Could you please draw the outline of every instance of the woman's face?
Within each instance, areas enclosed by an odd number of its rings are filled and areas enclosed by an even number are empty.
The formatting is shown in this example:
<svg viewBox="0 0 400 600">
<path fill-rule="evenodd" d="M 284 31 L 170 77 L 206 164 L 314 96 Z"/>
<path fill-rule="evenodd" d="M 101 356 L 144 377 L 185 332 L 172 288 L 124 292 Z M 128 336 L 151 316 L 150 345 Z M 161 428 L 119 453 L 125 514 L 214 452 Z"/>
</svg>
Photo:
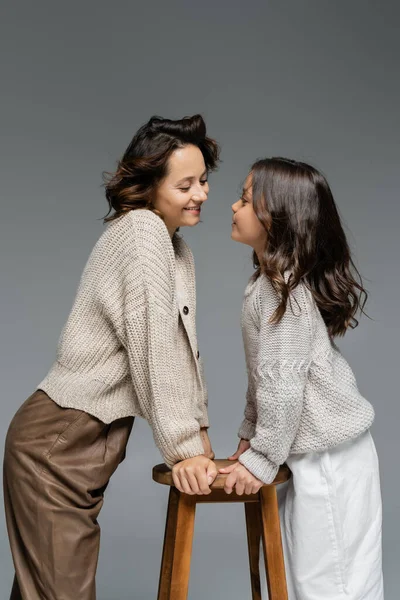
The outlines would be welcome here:
<svg viewBox="0 0 400 600">
<path fill-rule="evenodd" d="M 231 238 L 235 241 L 251 246 L 258 254 L 263 251 L 266 242 L 267 234 L 264 227 L 256 215 L 253 208 L 252 189 L 252 174 L 250 173 L 246 178 L 241 198 L 237 202 L 232 205 L 233 214 L 232 231 Z"/>
<path fill-rule="evenodd" d="M 174 151 L 171 155 L 168 164 L 168 172 L 166 176 L 157 188 L 153 202 L 154 207 L 162 214 L 171 237 L 177 228 L 184 226 L 196 226 L 200 220 L 201 208 L 203 203 L 207 198 L 209 187 L 207 179 L 208 175 L 203 156 L 198 147 L 193 145 L 188 145 Z"/>
</svg>

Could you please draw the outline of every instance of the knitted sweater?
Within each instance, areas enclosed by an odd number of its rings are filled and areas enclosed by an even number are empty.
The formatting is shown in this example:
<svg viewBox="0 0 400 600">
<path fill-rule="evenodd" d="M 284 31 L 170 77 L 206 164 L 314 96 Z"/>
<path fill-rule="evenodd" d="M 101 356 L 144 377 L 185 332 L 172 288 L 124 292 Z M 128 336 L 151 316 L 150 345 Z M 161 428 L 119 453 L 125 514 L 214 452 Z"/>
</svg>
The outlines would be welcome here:
<svg viewBox="0 0 400 600">
<path fill-rule="evenodd" d="M 374 411 L 370 403 L 359 393 L 353 372 L 330 338 L 324 322 L 311 293 L 301 282 L 291 294 L 286 311 L 279 324 L 270 324 L 269 320 L 280 302 L 278 296 L 267 276 L 261 275 L 255 281 L 253 277 L 246 288 L 241 319 L 248 378 L 248 385 L 245 418 L 239 430 L 239 437 L 250 440 L 250 448 L 239 457 L 239 461 L 252 473 L 266 484 L 273 481 L 281 464 L 285 462 L 289 454 L 322 451 L 359 435 L 370 427 L 374 418 Z"/>
<path fill-rule="evenodd" d="M 145 208 L 130 212 L 109 224 L 95 246 L 84 269 L 73 307 L 60 338 L 56 361 L 48 374 L 38 387 L 43 390 L 60 406 L 80 409 L 107 423 L 130 415 L 144 417 L 151 426 L 155 441 L 167 465 L 171 466 L 180 460 L 204 453 L 199 427 L 208 427 L 207 394 L 197 344 L 195 320 L 196 316 L 195 274 L 192 253 L 181 237 L 175 234 L 172 240 L 164 223 L 157 215 Z"/>
</svg>

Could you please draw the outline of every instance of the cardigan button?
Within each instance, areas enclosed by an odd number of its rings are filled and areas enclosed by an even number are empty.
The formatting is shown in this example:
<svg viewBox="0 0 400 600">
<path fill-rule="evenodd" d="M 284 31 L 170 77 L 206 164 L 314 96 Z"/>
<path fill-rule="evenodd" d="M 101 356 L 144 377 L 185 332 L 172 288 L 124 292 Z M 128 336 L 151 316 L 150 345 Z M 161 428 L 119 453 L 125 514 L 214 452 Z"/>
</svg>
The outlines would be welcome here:
<svg viewBox="0 0 400 600">
<path fill-rule="evenodd" d="M 199 351 L 197 351 L 196 355 L 197 359 L 199 359 L 200 355 Z"/>
<path fill-rule="evenodd" d="M 189 312 L 189 308 L 186 306 L 184 306 L 183 308 L 183 312 L 186 316 Z"/>
</svg>

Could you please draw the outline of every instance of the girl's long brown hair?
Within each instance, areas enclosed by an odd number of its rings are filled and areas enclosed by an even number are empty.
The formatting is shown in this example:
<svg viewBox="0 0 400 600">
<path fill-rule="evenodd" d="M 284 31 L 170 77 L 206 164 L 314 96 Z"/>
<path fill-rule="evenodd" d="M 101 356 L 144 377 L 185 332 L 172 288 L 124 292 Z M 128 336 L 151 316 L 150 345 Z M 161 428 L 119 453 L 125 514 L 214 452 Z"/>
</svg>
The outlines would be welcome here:
<svg viewBox="0 0 400 600">
<path fill-rule="evenodd" d="M 354 328 L 359 324 L 355 316 L 359 309 L 362 313 L 368 296 L 359 273 L 354 264 L 333 196 L 325 177 L 309 164 L 279 157 L 259 160 L 251 167 L 253 204 L 256 215 L 267 231 L 267 239 L 261 263 L 254 252 L 253 259 L 258 274 L 263 272 L 271 281 L 280 298 L 280 303 L 271 320 L 276 323 L 280 321 L 285 312 L 291 291 L 303 280 L 313 296 L 331 336 L 343 336 L 348 328 Z M 291 271 L 287 281 L 284 276 L 285 271 Z"/>
<path fill-rule="evenodd" d="M 196 145 L 202 152 L 207 171 L 216 170 L 219 158 L 219 147 L 215 140 L 207 136 L 205 123 L 201 115 L 197 114 L 191 117 L 175 120 L 154 116 L 137 131 L 117 166 L 115 173 L 104 173 L 106 199 L 109 205 L 109 210 L 104 220 L 105 222 L 113 220 L 132 210 L 140 208 L 147 208 L 159 214 L 152 205 L 152 197 L 157 186 L 167 174 L 168 168 L 168 161 L 173 151 L 186 145 Z"/>
</svg>

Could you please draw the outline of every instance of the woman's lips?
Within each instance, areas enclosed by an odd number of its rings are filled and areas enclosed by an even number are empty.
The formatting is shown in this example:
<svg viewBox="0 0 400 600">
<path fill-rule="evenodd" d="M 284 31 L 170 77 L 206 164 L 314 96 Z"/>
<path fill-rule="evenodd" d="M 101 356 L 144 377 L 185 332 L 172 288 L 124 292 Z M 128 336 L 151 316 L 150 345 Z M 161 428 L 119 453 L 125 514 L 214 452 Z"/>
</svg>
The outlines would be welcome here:
<svg viewBox="0 0 400 600">
<path fill-rule="evenodd" d="M 190 207 L 188 208 L 184 208 L 184 210 L 195 213 L 200 213 L 201 210 L 200 207 L 196 208 L 192 208 Z"/>
</svg>

